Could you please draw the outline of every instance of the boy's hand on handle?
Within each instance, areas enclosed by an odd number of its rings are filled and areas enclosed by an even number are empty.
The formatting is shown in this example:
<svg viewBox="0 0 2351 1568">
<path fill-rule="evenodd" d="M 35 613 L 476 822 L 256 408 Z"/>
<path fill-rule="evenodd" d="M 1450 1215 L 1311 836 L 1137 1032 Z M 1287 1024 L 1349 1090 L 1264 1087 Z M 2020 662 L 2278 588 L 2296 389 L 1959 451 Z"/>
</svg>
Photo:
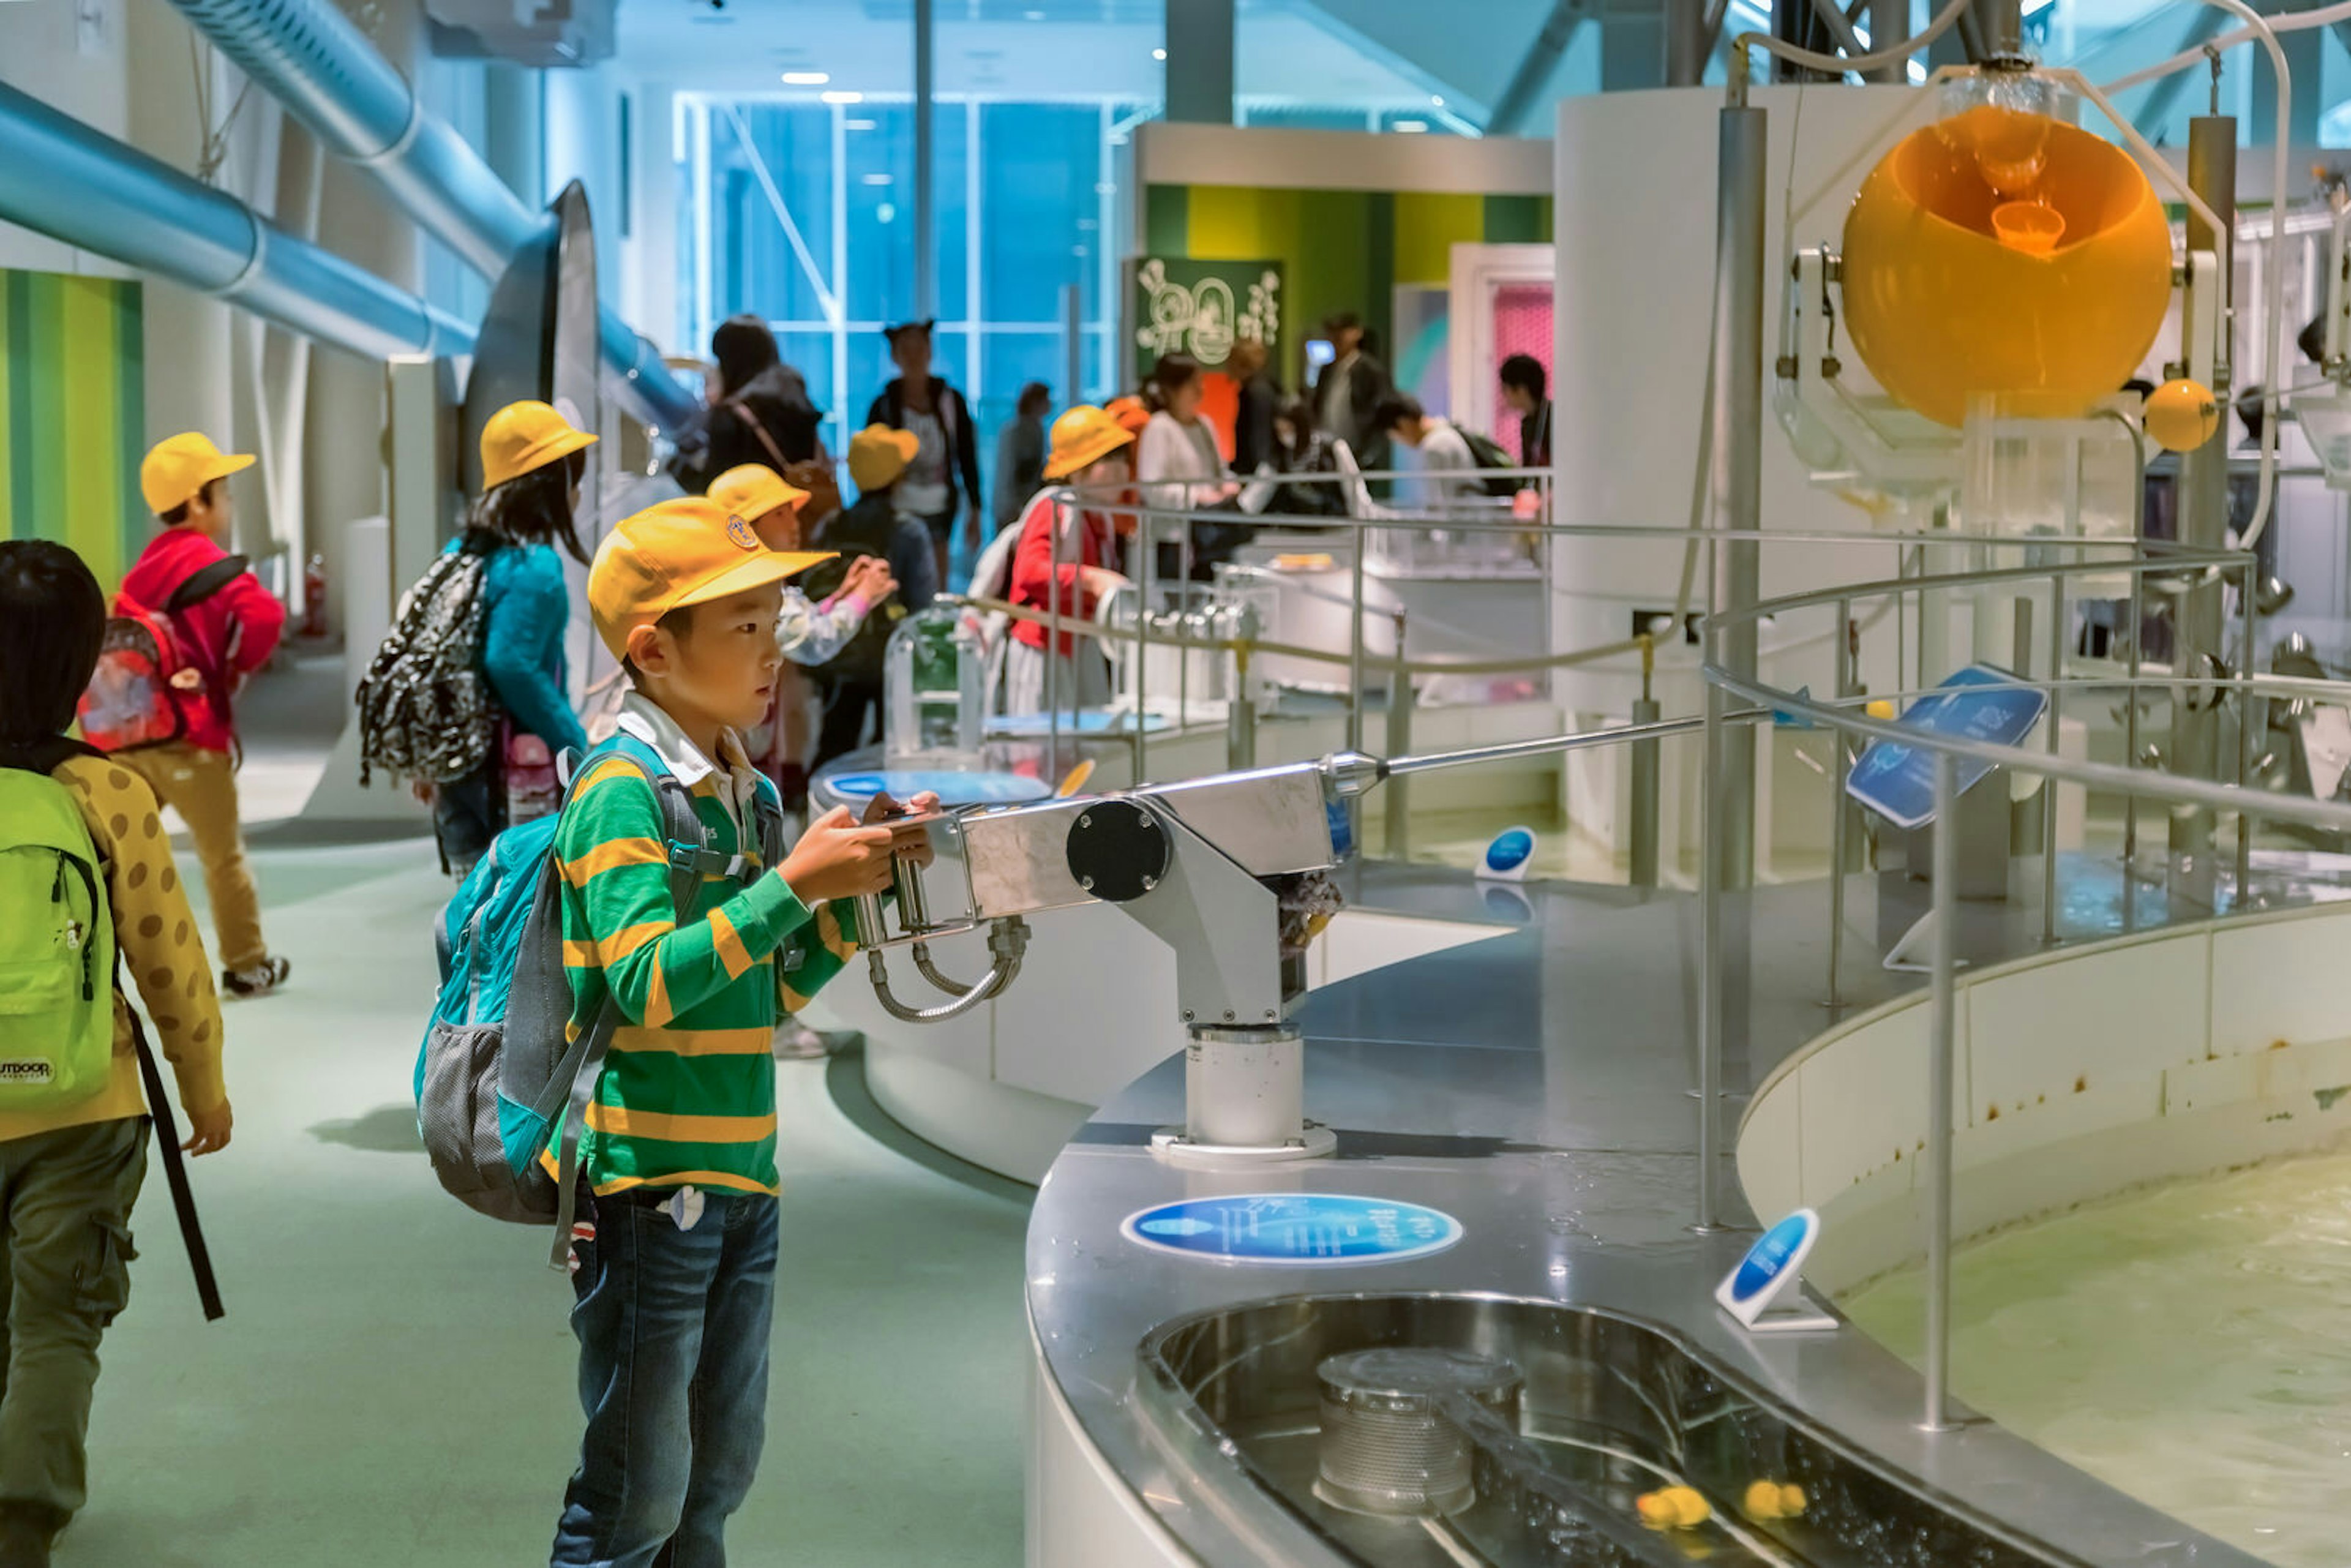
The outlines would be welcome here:
<svg viewBox="0 0 2351 1568">
<path fill-rule="evenodd" d="M 883 892 L 891 883 L 893 833 L 886 827 L 861 825 L 846 807 L 838 807 L 815 820 L 799 840 L 778 870 L 789 886 L 808 905 Z"/>
<path fill-rule="evenodd" d="M 1109 598 L 1128 584 L 1128 579 L 1120 573 L 1106 568 L 1082 565 L 1079 570 L 1079 577 L 1085 592 L 1098 601 Z"/>
<path fill-rule="evenodd" d="M 892 823 L 897 818 L 924 818 L 939 810 L 942 802 L 936 792 L 925 791 L 915 795 L 903 807 L 885 793 L 877 793 L 869 802 L 862 821 L 868 826 Z M 929 866 L 936 858 L 926 825 L 919 822 L 893 826 L 893 854 L 909 856 L 919 865 Z"/>
<path fill-rule="evenodd" d="M 225 1149 L 232 1142 L 233 1111 L 230 1103 L 224 1101 L 217 1108 L 207 1112 L 186 1112 L 189 1137 L 183 1146 L 184 1152 L 196 1157 Z"/>
</svg>

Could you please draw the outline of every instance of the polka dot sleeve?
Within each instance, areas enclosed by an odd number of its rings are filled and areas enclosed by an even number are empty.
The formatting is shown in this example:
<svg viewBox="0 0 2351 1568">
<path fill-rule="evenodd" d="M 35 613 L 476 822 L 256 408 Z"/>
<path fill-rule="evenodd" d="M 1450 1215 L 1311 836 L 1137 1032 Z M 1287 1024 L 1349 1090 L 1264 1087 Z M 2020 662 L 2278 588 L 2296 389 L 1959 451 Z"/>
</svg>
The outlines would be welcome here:
<svg viewBox="0 0 2351 1568">
<path fill-rule="evenodd" d="M 162 824 L 156 798 L 142 779 L 110 762 L 77 758 L 55 775 L 73 792 L 105 865 L 122 971 L 134 982 L 155 1026 L 159 1048 L 174 1071 L 182 1104 L 191 1111 L 212 1111 L 226 1100 L 222 1064 L 223 1024 L 210 965 Z"/>
</svg>

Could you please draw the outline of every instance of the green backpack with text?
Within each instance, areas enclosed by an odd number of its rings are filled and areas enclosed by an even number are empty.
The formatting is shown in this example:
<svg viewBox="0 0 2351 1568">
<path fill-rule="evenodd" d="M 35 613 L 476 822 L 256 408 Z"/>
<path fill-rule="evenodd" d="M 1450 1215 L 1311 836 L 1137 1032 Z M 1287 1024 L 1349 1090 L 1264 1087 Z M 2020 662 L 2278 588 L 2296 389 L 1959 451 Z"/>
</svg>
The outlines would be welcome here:
<svg viewBox="0 0 2351 1568">
<path fill-rule="evenodd" d="M 0 907 L 10 914 L 0 925 L 0 1111 L 37 1113 L 89 1098 L 106 1089 L 113 1068 L 115 936 L 107 892 L 96 848 L 68 789 L 42 771 L 0 762 Z"/>
</svg>

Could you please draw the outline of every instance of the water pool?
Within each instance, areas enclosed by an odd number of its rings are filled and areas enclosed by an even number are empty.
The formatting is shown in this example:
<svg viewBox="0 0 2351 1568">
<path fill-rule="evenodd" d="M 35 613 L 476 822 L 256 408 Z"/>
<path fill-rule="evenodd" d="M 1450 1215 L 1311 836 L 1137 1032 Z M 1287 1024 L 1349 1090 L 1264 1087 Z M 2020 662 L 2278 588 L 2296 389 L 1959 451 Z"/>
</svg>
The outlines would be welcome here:
<svg viewBox="0 0 2351 1568">
<path fill-rule="evenodd" d="M 1968 1247 L 1955 1257 L 1951 1386 L 1960 1400 L 2111 1485 L 2283 1568 L 2343 1568 L 2351 1562 L 2351 1152 L 2274 1163 L 2110 1200 Z M 1923 1342 L 1922 1276 L 1908 1269 L 1840 1302 L 1860 1327 L 1915 1364 Z"/>
</svg>

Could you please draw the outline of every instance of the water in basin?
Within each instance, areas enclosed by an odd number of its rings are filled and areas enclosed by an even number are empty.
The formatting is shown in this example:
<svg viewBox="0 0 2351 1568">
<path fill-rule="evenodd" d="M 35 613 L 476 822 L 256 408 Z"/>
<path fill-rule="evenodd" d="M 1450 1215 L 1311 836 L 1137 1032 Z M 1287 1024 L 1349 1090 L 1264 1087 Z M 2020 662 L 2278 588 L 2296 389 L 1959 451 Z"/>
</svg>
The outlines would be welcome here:
<svg viewBox="0 0 2351 1568">
<path fill-rule="evenodd" d="M 2351 1559 L 2351 1152 L 2293 1159 L 2113 1199 L 1962 1249 L 1954 1264 L 1953 1390 L 1965 1403 L 2117 1488 L 2282 1568 L 2339 1568 Z M 1840 1302 L 1860 1326 L 1915 1363 L 1923 1339 L 1922 1280 L 1906 1270 Z"/>
</svg>

